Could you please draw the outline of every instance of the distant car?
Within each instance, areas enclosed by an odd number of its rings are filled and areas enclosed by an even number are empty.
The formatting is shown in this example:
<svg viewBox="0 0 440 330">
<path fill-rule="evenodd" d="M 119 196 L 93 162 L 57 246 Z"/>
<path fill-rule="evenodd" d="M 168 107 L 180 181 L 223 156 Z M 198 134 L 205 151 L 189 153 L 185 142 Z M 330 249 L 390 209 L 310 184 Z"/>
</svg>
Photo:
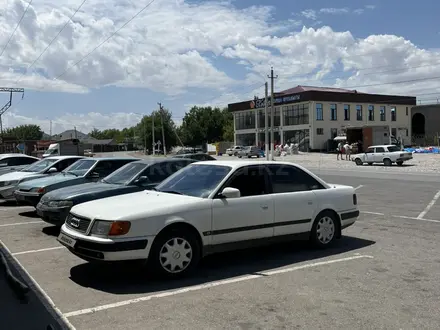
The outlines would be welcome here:
<svg viewBox="0 0 440 330">
<path fill-rule="evenodd" d="M 59 226 L 63 224 L 71 209 L 74 205 L 102 198 L 121 195 L 139 191 L 151 189 L 172 174 L 195 161 L 191 159 L 185 159 L 163 158 L 164 159 L 144 160 L 139 160 L 127 164 L 103 179 L 99 182 L 95 183 L 87 183 L 59 189 L 44 195 L 37 206 L 37 213 L 45 222 Z"/>
<path fill-rule="evenodd" d="M 366 163 L 371 166 L 374 163 L 382 163 L 386 166 L 390 166 L 394 163 L 398 165 L 398 166 L 402 166 L 404 162 L 412 159 L 413 157 L 412 153 L 403 151 L 395 145 L 377 145 L 368 147 L 364 153 L 359 153 L 352 156 L 352 160 L 359 166 L 364 165 L 362 164 Z"/>
<path fill-rule="evenodd" d="M 33 163 L 40 160 L 39 158 L 22 154 L 0 154 L 0 175 L 11 172 L 19 171 Z"/>
<path fill-rule="evenodd" d="M 187 154 L 182 154 L 176 155 L 172 158 L 188 158 L 193 159 L 199 161 L 205 161 L 212 160 L 216 160 L 216 158 L 204 153 L 191 153 Z"/>
<path fill-rule="evenodd" d="M 226 149 L 226 154 L 230 156 L 237 156 L 238 154 L 244 147 L 240 146 L 233 146 L 233 147 Z"/>
<path fill-rule="evenodd" d="M 21 203 L 36 207 L 42 196 L 49 192 L 65 187 L 76 185 L 88 182 L 95 182 L 104 177 L 105 177 L 126 164 L 138 160 L 135 158 L 118 158 L 107 158 L 83 159 L 79 160 L 64 170 L 60 174 L 48 177 L 41 178 L 26 182 L 20 183 L 14 193 L 16 200 Z"/>
<path fill-rule="evenodd" d="M 244 148 L 238 152 L 238 157 L 240 158 L 245 157 L 249 158 L 254 157 L 260 158 L 261 156 L 261 149 L 256 146 L 249 146 Z"/>
<path fill-rule="evenodd" d="M 201 153 L 203 152 L 201 148 L 191 148 L 185 147 L 176 152 L 176 155 L 186 154 L 197 153 Z"/>
<path fill-rule="evenodd" d="M 78 160 L 85 158 L 82 156 L 50 156 L 34 163 L 26 167 L 20 171 L 7 173 L 7 174 L 0 175 L 0 199 L 9 200 L 15 200 L 14 192 L 20 183 L 50 175 L 58 174 L 66 168 L 74 163 Z"/>
<path fill-rule="evenodd" d="M 104 261 L 147 260 L 151 270 L 162 276 L 178 277 L 193 270 L 201 258 L 212 253 L 249 247 L 279 241 L 289 242 L 299 238 L 309 240 L 319 247 L 330 247 L 342 234 L 342 230 L 354 224 L 359 215 L 356 192 L 353 187 L 327 183 L 301 166 L 286 162 L 219 161 L 195 162 L 165 180 L 152 191 L 144 191 L 82 203 L 73 207 L 57 239 L 74 254 L 86 260 L 100 262 Z"/>
</svg>

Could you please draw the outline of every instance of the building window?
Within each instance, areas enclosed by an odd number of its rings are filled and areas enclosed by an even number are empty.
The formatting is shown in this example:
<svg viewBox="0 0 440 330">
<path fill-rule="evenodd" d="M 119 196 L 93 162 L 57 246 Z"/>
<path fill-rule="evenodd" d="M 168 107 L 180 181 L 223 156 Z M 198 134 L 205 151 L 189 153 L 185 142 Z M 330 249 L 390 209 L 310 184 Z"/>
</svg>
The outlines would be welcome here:
<svg viewBox="0 0 440 330">
<path fill-rule="evenodd" d="M 386 107 L 384 106 L 380 106 L 380 121 L 386 121 Z"/>
<path fill-rule="evenodd" d="M 306 104 L 298 104 L 286 106 L 283 107 L 283 114 L 284 118 L 283 126 L 298 125 L 305 124 L 309 124 L 309 107 L 308 103 L 304 103 Z"/>
<path fill-rule="evenodd" d="M 335 104 L 330 104 L 330 120 L 334 121 L 337 120 L 337 105 Z"/>
<path fill-rule="evenodd" d="M 322 128 L 317 128 L 316 131 L 317 135 L 324 135 L 324 129 Z"/>
<path fill-rule="evenodd" d="M 397 137 L 397 129 L 396 128 L 392 128 L 391 130 L 391 134 L 395 137 Z"/>
<path fill-rule="evenodd" d="M 406 136 L 408 136 L 409 132 L 407 128 L 406 131 Z"/>
<path fill-rule="evenodd" d="M 373 105 L 369 105 L 368 108 L 368 121 L 374 121 L 374 107 Z"/>
<path fill-rule="evenodd" d="M 391 121 L 396 121 L 397 117 L 396 107 L 394 106 L 392 107 L 391 108 Z"/>
<path fill-rule="evenodd" d="M 255 129 L 255 115 L 254 111 L 249 111 L 245 112 L 242 112 L 236 113 L 235 122 L 235 129 L 238 130 L 251 129 Z"/>
<path fill-rule="evenodd" d="M 407 106 L 406 109 L 406 116 L 408 116 L 409 110 Z"/>
<path fill-rule="evenodd" d="M 332 140 L 336 137 L 338 133 L 338 129 L 336 128 L 331 128 L 331 133 L 330 135 Z"/>
<path fill-rule="evenodd" d="M 323 107 L 322 103 L 317 103 L 316 106 L 316 120 L 323 120 Z"/>
<path fill-rule="evenodd" d="M 363 120 L 362 109 L 362 105 L 356 105 L 356 113 L 357 121 L 361 121 Z"/>
<path fill-rule="evenodd" d="M 344 106 L 344 119 L 345 121 L 349 121 L 350 119 L 350 105 L 346 104 Z"/>
</svg>

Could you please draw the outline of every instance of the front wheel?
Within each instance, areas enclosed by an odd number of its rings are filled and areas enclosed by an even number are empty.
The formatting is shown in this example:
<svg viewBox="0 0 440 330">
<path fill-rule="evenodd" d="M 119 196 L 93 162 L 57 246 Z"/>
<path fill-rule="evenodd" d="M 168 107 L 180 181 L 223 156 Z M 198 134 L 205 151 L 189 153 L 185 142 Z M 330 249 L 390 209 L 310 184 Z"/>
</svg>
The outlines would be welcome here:
<svg viewBox="0 0 440 330">
<path fill-rule="evenodd" d="M 171 230 L 159 235 L 154 242 L 150 253 L 149 260 L 150 266 L 155 274 L 161 276 L 173 278 L 183 277 L 192 271 L 197 265 L 201 257 L 201 248 L 196 238 L 192 232 L 184 229 L 177 230 Z"/>
<path fill-rule="evenodd" d="M 319 214 L 315 220 L 311 232 L 310 240 L 316 247 L 323 248 L 332 245 L 336 237 L 338 230 L 339 223 L 333 212 L 326 211 Z"/>
<path fill-rule="evenodd" d="M 363 163 L 361 159 L 357 158 L 355 160 L 356 165 L 360 166 L 364 164 Z"/>
</svg>

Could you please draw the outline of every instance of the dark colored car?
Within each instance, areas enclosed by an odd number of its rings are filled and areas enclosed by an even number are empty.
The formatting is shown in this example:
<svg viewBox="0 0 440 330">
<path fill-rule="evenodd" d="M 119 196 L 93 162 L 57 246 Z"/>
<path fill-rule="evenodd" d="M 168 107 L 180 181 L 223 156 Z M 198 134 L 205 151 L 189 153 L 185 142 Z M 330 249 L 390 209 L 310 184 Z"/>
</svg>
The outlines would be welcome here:
<svg viewBox="0 0 440 330">
<path fill-rule="evenodd" d="M 139 160 L 126 165 L 100 181 L 96 183 L 88 183 L 64 188 L 45 194 L 37 206 L 37 214 L 46 222 L 59 226 L 63 224 L 71 209 L 74 205 L 98 199 L 126 194 L 154 188 L 158 184 L 172 174 L 195 161 L 191 159 L 184 159 L 168 158 L 165 159 Z"/>
<path fill-rule="evenodd" d="M 182 158 L 193 159 L 197 161 L 201 161 L 216 160 L 215 158 L 207 154 L 203 153 L 189 153 L 187 154 L 177 154 L 172 158 Z"/>
<path fill-rule="evenodd" d="M 95 182 L 107 176 L 128 163 L 139 160 L 135 158 L 96 158 L 94 159 L 86 158 L 77 161 L 57 175 L 50 176 L 37 179 L 22 183 L 18 185 L 17 189 L 14 193 L 15 199 L 21 203 L 36 207 L 40 200 L 46 193 L 62 188 L 70 186 L 77 185 L 89 182 Z"/>
</svg>

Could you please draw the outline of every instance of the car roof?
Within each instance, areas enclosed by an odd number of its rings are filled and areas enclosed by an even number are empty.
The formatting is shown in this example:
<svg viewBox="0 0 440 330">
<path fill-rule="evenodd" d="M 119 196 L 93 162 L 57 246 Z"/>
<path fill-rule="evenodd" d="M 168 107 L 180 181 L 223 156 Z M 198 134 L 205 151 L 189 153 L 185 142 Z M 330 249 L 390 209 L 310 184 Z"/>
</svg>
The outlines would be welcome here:
<svg viewBox="0 0 440 330">
<path fill-rule="evenodd" d="M 66 155 L 64 156 L 49 156 L 41 159 L 53 159 L 60 160 L 74 158 L 87 158 L 83 156 Z"/>
<path fill-rule="evenodd" d="M 148 165 L 149 164 L 153 164 L 169 162 L 179 162 L 184 161 L 193 162 L 195 161 L 191 159 L 179 158 L 175 157 L 172 157 L 168 158 L 162 158 L 148 159 L 144 159 L 138 160 L 132 163 L 139 163 Z"/>
<path fill-rule="evenodd" d="M 396 145 L 373 145 L 375 146 L 370 146 L 369 148 L 384 147 L 389 147 L 394 146 Z"/>
<path fill-rule="evenodd" d="M 86 157 L 83 159 L 89 159 L 101 161 L 102 160 L 131 160 L 133 161 L 140 160 L 140 158 L 126 157 L 101 157 L 97 158 L 91 157 Z"/>
<path fill-rule="evenodd" d="M 38 159 L 37 157 L 31 156 L 25 154 L 17 153 L 12 153 L 8 154 L 0 154 L 0 159 L 2 159 L 12 157 L 23 157 L 27 158 Z"/>
<path fill-rule="evenodd" d="M 208 161 L 202 161 L 193 163 L 192 165 L 209 165 L 226 166 L 231 167 L 235 169 L 246 166 L 253 165 L 261 165 L 259 164 L 268 165 L 286 165 L 295 166 L 300 168 L 304 168 L 303 167 L 295 163 L 278 161 L 269 161 L 265 160 L 261 161 L 245 160 L 230 160 L 232 161 L 224 160 L 210 160 Z"/>
</svg>

